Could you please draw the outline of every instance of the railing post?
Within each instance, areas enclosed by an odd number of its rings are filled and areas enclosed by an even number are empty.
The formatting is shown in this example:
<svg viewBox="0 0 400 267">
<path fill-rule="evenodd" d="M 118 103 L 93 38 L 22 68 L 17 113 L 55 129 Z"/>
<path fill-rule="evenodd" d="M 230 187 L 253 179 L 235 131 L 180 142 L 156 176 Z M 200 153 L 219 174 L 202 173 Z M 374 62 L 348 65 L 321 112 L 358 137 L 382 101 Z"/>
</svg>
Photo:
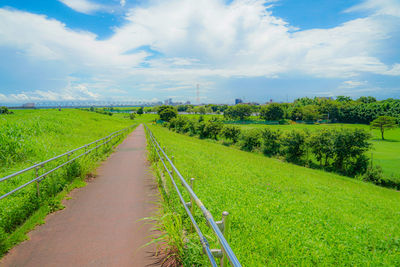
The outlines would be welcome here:
<svg viewBox="0 0 400 267">
<path fill-rule="evenodd" d="M 226 211 L 225 210 L 222 214 L 222 220 L 223 230 L 222 232 L 227 242 L 229 242 L 230 228 L 230 220 L 229 213 Z M 225 253 L 223 253 L 223 257 L 221 259 L 221 266 L 223 267 L 227 267 L 228 265 L 228 258 L 227 258 Z"/>
<path fill-rule="evenodd" d="M 40 191 L 39 180 L 36 180 L 36 189 L 37 197 L 40 198 Z M 35 170 L 35 174 L 37 179 L 39 176 L 39 171 L 38 173 L 39 167 L 36 167 Z"/>
</svg>

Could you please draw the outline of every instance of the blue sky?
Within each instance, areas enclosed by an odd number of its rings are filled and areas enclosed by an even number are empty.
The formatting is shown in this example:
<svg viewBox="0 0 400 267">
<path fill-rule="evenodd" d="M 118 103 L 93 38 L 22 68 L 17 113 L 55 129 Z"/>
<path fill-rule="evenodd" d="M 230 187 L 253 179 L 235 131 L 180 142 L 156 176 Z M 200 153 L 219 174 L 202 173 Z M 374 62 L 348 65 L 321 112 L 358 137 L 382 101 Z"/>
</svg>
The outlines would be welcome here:
<svg viewBox="0 0 400 267">
<path fill-rule="evenodd" d="M 348 95 L 354 98 L 363 95 L 373 95 L 380 99 L 400 96 L 400 0 L 266 0 L 236 0 L 232 1 L 214 0 L 123 1 L 117 0 L 44 0 L 40 1 L 2 0 L 0 6 L 0 103 L 14 103 L 56 101 L 155 101 L 172 98 L 176 101 L 196 101 L 196 84 L 200 85 L 201 103 L 231 103 L 238 97 L 249 101 L 264 102 L 272 98 L 276 101 L 285 101 L 304 96 L 327 96 Z"/>
</svg>

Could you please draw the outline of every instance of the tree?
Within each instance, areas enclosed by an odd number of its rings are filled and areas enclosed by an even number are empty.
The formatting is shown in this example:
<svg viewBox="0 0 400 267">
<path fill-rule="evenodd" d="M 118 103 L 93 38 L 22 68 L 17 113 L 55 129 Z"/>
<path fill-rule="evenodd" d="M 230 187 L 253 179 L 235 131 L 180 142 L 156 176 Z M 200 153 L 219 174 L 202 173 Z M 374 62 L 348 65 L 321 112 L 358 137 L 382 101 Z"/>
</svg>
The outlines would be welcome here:
<svg viewBox="0 0 400 267">
<path fill-rule="evenodd" d="M 250 106 L 248 105 L 242 104 L 238 104 L 238 105 L 227 107 L 229 108 L 224 111 L 224 117 L 235 120 L 245 120 L 249 118 L 252 113 L 252 110 Z"/>
<path fill-rule="evenodd" d="M 292 130 L 291 132 L 286 133 L 282 139 L 282 144 L 287 161 L 298 163 L 302 162 L 302 157 L 305 155 L 306 151 L 306 136 L 304 132 L 296 130 Z"/>
<path fill-rule="evenodd" d="M 279 153 L 281 144 L 280 143 L 281 132 L 278 130 L 274 131 L 269 128 L 265 128 L 261 133 L 261 137 L 263 141 L 263 153 L 269 156 L 275 155 Z"/>
<path fill-rule="evenodd" d="M 137 112 L 138 115 L 142 115 L 144 112 L 143 107 L 140 107 Z"/>
<path fill-rule="evenodd" d="M 318 118 L 319 120 L 320 113 L 319 115 L 318 107 L 315 105 L 306 105 L 308 106 L 304 106 L 302 109 L 303 120 L 308 121 L 316 121 Z"/>
<path fill-rule="evenodd" d="M 260 112 L 260 118 L 266 120 L 272 121 L 276 121 L 282 119 L 284 116 L 284 111 L 280 104 L 276 103 L 274 103 L 264 106 L 262 106 Z"/>
<path fill-rule="evenodd" d="M 7 108 L 8 107 L 3 106 L 1 107 L 0 108 L 0 114 L 11 114 L 14 113 Z"/>
<path fill-rule="evenodd" d="M 352 100 L 350 97 L 346 96 L 337 96 L 336 100 L 339 102 L 351 102 Z"/>
<path fill-rule="evenodd" d="M 178 113 L 177 114 L 177 110 L 174 107 L 170 106 L 163 105 L 165 106 L 160 106 L 158 109 L 158 115 L 159 115 L 161 120 L 169 122 L 172 118 L 176 118 Z"/>
<path fill-rule="evenodd" d="M 241 131 L 241 129 L 239 127 L 235 126 L 225 126 L 223 129 L 223 134 L 226 139 L 231 139 L 233 143 L 236 143 L 238 141 Z"/>
<path fill-rule="evenodd" d="M 384 139 L 384 131 L 392 129 L 396 127 L 396 118 L 388 116 L 379 116 L 379 117 L 371 122 L 370 125 L 372 129 L 379 129 L 381 132 L 381 137 L 383 141 Z"/>
</svg>

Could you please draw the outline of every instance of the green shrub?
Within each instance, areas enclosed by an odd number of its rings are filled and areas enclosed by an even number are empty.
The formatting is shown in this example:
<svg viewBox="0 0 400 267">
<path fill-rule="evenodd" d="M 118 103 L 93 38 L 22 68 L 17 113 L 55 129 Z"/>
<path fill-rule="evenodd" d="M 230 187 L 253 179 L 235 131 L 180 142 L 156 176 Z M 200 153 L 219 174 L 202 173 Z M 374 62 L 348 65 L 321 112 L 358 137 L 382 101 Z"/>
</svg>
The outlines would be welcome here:
<svg viewBox="0 0 400 267">
<path fill-rule="evenodd" d="M 227 139 L 233 140 L 231 141 L 236 144 L 239 138 L 241 133 L 241 129 L 239 127 L 235 126 L 225 126 L 222 131 L 223 136 Z"/>
<path fill-rule="evenodd" d="M 261 133 L 261 137 L 263 141 L 263 153 L 266 155 L 270 156 L 278 154 L 280 150 L 281 145 L 280 142 L 281 133 L 279 130 L 275 131 L 274 131 L 269 128 L 264 128 Z"/>
<path fill-rule="evenodd" d="M 366 170 L 366 171 L 361 177 L 363 181 L 371 182 L 375 184 L 379 185 L 382 183 L 383 177 L 383 172 L 381 167 L 376 165 L 377 166 L 369 166 Z"/>
<path fill-rule="evenodd" d="M 322 129 L 322 130 L 312 133 L 309 139 L 308 143 L 312 152 L 315 156 L 316 160 L 320 162 L 320 166 L 325 165 L 323 166 L 328 166 L 329 162 L 329 160 L 333 158 L 334 152 L 334 131 L 326 129 Z"/>
<path fill-rule="evenodd" d="M 293 130 L 284 135 L 282 139 L 283 152 L 285 157 L 286 157 L 287 161 L 298 163 L 302 163 L 303 159 L 302 157 L 305 155 L 306 149 L 306 136 L 304 132 L 302 131 Z"/>
<path fill-rule="evenodd" d="M 242 133 L 241 140 L 242 138 L 241 148 L 242 150 L 249 151 L 253 151 L 261 147 L 261 136 L 260 131 L 256 129 L 252 129 Z"/>
<path fill-rule="evenodd" d="M 372 146 L 369 142 L 370 134 L 364 130 L 360 129 L 356 129 L 352 130 L 348 129 L 342 129 L 339 131 L 334 131 L 334 160 L 333 164 L 336 169 L 337 170 L 342 173 L 353 176 L 354 175 L 363 173 L 367 170 L 368 163 L 364 154 Z"/>
</svg>

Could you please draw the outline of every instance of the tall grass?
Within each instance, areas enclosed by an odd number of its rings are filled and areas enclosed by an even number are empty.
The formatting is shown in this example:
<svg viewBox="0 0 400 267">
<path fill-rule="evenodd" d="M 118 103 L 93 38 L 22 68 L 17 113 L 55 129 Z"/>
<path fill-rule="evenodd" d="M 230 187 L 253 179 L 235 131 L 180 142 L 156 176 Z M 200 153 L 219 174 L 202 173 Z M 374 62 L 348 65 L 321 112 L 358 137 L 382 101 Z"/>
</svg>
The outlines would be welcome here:
<svg viewBox="0 0 400 267">
<path fill-rule="evenodd" d="M 98 114 L 75 110 L 64 110 L 60 112 L 55 110 L 41 110 L 37 111 L 17 111 L 12 115 L 0 119 L 0 178 L 16 171 L 76 148 L 133 124 L 132 121 L 121 116 L 108 117 Z M 7 239 L 26 219 L 42 206 L 47 206 L 50 212 L 60 208 L 60 203 L 54 201 L 54 197 L 63 190 L 76 178 L 84 179 L 112 149 L 112 145 L 117 144 L 124 136 L 115 139 L 107 145 L 99 148 L 45 177 L 39 184 L 40 196 L 38 197 L 35 183 L 30 185 L 0 201 L 0 256 L 12 245 Z M 35 169 L 0 183 L 0 196 L 17 187 L 35 178 Z M 37 171 L 39 175 L 54 168 L 60 164 L 66 161 L 66 156 L 46 164 Z M 78 151 L 71 156 L 76 156 L 85 151 Z"/>
</svg>

